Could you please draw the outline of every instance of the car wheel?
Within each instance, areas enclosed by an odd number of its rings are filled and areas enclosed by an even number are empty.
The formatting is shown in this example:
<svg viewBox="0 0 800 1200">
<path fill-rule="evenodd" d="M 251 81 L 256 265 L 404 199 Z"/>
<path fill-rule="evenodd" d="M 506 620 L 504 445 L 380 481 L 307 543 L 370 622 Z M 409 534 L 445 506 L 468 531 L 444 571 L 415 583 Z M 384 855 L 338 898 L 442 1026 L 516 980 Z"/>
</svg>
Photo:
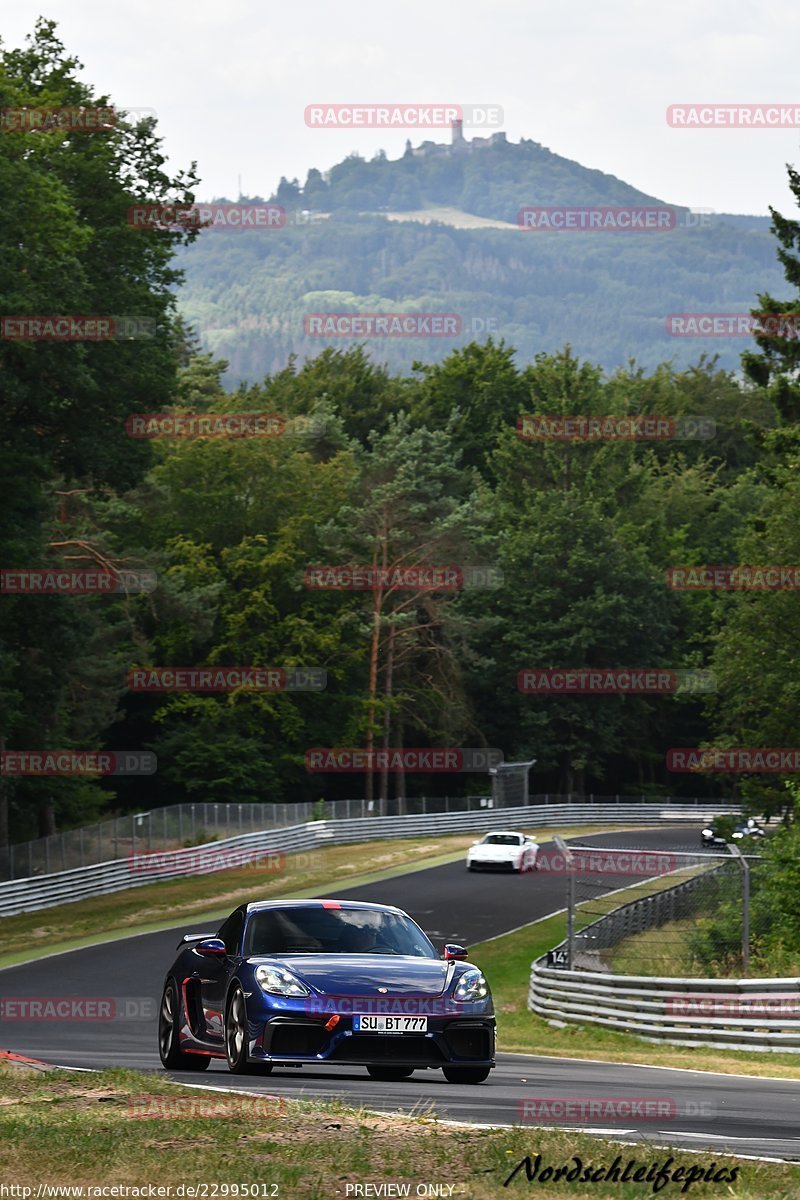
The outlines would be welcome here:
<svg viewBox="0 0 800 1200">
<path fill-rule="evenodd" d="M 159 1053 L 164 1068 L 176 1070 L 202 1071 L 207 1069 L 210 1063 L 210 1057 L 202 1054 L 187 1054 L 180 1050 L 179 1037 L 180 1006 L 179 991 L 176 981 L 170 977 L 165 986 L 159 1011 L 158 1031 Z"/>
<path fill-rule="evenodd" d="M 467 870 L 471 872 L 475 872 L 476 869 L 474 865 L 473 865 L 469 863 L 467 865 Z"/>
<path fill-rule="evenodd" d="M 225 1019 L 225 1048 L 229 1071 L 236 1074 L 270 1074 L 273 1065 L 266 1063 L 250 1063 L 247 1058 L 248 1044 L 248 1022 L 245 997 L 241 987 L 237 984 L 229 995 Z"/>
<path fill-rule="evenodd" d="M 447 1081 L 454 1084 L 478 1084 L 483 1082 L 487 1079 L 491 1068 L 487 1067 L 476 1067 L 446 1066 L 441 1069 Z"/>
<path fill-rule="evenodd" d="M 367 1070 L 370 1076 L 376 1080 L 390 1082 L 408 1078 L 413 1074 L 414 1068 L 376 1065 L 368 1065 Z"/>
</svg>

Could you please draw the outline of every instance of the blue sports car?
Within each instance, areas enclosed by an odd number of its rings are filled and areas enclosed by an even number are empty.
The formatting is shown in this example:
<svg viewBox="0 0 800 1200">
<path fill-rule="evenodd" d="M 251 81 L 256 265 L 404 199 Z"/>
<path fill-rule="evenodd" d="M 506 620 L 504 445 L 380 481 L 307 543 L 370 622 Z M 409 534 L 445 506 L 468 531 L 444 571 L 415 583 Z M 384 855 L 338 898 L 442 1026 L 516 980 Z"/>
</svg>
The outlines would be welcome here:
<svg viewBox="0 0 800 1200">
<path fill-rule="evenodd" d="M 495 1021 L 491 992 L 481 971 L 466 960 L 464 948 L 448 944 L 441 959 L 430 940 L 408 915 L 396 907 L 351 901 L 305 899 L 256 902 L 237 907 L 215 934 L 188 934 L 179 945 L 180 953 L 166 976 L 159 1014 L 158 1040 L 162 1065 L 171 1070 L 204 1070 L 212 1058 L 225 1059 L 234 1073 L 268 1073 L 273 1067 L 328 1063 L 365 1066 L 372 1077 L 383 1081 L 407 1078 L 417 1068 L 439 1068 L 452 1083 L 483 1083 L 494 1065 Z"/>
</svg>

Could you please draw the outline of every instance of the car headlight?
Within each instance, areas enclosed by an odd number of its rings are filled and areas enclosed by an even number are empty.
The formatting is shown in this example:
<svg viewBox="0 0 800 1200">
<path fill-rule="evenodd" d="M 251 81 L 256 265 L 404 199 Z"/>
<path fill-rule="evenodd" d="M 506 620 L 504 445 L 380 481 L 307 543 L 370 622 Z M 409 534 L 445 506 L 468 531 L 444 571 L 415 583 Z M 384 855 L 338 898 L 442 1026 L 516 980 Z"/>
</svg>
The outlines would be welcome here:
<svg viewBox="0 0 800 1200">
<path fill-rule="evenodd" d="M 263 991 L 270 994 L 288 997 L 302 997 L 310 994 L 310 989 L 290 972 L 283 967 L 262 965 L 256 968 L 255 975 L 256 980 Z"/>
<path fill-rule="evenodd" d="M 465 972 L 460 978 L 454 990 L 453 996 L 456 1000 L 465 1001 L 481 1000 L 489 995 L 488 985 L 481 971 L 477 969 L 472 969 Z"/>
</svg>

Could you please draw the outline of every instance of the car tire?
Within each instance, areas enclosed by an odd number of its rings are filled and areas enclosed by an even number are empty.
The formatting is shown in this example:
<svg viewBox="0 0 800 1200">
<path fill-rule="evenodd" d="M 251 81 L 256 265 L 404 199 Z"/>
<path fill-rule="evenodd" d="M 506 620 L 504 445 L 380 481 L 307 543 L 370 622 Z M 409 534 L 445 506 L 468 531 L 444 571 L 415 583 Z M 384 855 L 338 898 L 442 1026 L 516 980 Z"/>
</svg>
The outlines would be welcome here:
<svg viewBox="0 0 800 1200">
<path fill-rule="evenodd" d="M 226 1056 L 229 1071 L 234 1074 L 269 1074 L 272 1070 L 272 1063 L 252 1063 L 247 1060 L 248 1038 L 248 1026 L 245 997 L 241 986 L 237 983 L 229 994 L 225 1014 L 224 1035 Z"/>
<path fill-rule="evenodd" d="M 467 870 L 470 872 L 475 872 L 476 870 L 475 866 L 471 864 L 467 864 Z"/>
<path fill-rule="evenodd" d="M 210 1063 L 210 1056 L 201 1054 L 188 1054 L 180 1050 L 179 1035 L 180 1007 L 180 993 L 176 980 L 171 977 L 165 983 L 159 1010 L 158 1029 L 159 1053 L 163 1067 L 170 1070 L 203 1071 L 207 1069 Z"/>
<path fill-rule="evenodd" d="M 442 1068 L 445 1079 L 450 1083 L 457 1084 L 478 1084 L 484 1082 L 487 1078 L 492 1068 L 486 1067 L 445 1066 Z"/>
<path fill-rule="evenodd" d="M 414 1068 L 408 1067 L 400 1067 L 376 1065 L 371 1064 L 366 1066 L 370 1077 L 378 1081 L 391 1082 L 408 1078 L 413 1074 Z"/>
</svg>

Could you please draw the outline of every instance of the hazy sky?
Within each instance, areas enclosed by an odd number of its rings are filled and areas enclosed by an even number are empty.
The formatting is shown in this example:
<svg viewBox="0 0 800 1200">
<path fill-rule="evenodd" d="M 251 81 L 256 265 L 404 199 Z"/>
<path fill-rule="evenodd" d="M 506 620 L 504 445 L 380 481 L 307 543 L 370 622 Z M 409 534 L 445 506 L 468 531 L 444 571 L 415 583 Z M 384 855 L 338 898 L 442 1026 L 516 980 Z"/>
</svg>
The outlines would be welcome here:
<svg viewBox="0 0 800 1200">
<path fill-rule="evenodd" d="M 94 0 L 27 0 L 18 0 L 3 13 L 2 34 L 6 46 L 19 46 L 40 14 L 57 20 L 65 46 L 85 63 L 85 78 L 120 104 L 155 109 L 172 170 L 198 160 L 204 198 L 237 195 L 239 175 L 245 193 L 270 195 L 282 175 L 304 179 L 310 165 L 324 170 L 354 150 L 369 158 L 381 146 L 393 158 L 401 154 L 408 131 L 310 129 L 304 122 L 305 105 L 317 102 L 440 102 L 500 104 L 509 139 L 531 138 L 562 155 L 615 175 L 662 200 L 719 211 L 766 213 L 768 203 L 792 212 L 784 164 L 800 164 L 800 129 L 678 130 L 666 125 L 666 106 L 683 102 L 800 104 L 797 64 L 800 7 L 795 0 L 777 0 L 762 6 L 740 0 L 675 0 L 665 5 L 636 0 L 566 0 L 544 3 L 539 0 L 463 0 L 449 4 L 413 0 L 392 4 L 363 0 L 269 4 L 248 0 L 193 0 L 189 3 L 139 0 L 133 5 Z"/>
</svg>

